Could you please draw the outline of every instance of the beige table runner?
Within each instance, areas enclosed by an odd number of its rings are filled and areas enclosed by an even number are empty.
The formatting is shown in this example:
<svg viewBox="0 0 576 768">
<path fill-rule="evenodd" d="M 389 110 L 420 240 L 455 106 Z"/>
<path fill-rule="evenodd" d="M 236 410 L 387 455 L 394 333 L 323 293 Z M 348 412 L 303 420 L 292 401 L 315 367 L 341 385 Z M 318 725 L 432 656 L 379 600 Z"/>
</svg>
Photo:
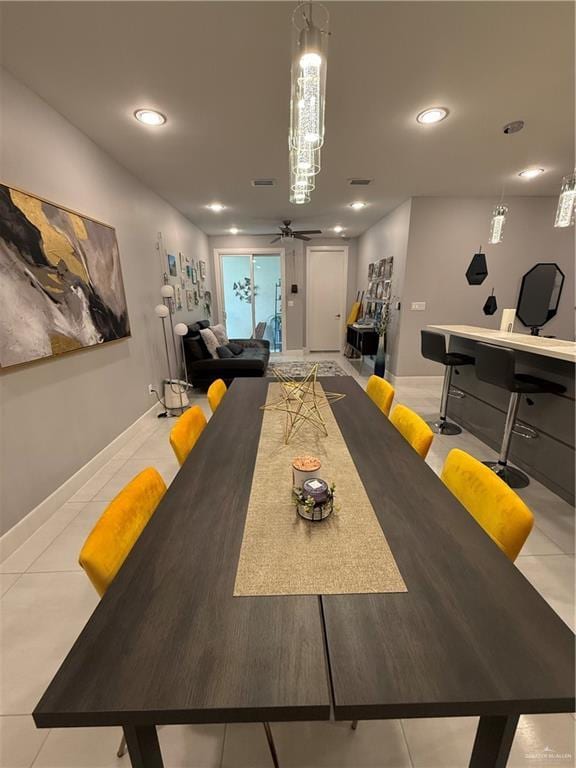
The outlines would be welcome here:
<svg viewBox="0 0 576 768">
<path fill-rule="evenodd" d="M 234 591 L 234 596 L 406 592 L 406 587 L 331 409 L 327 407 L 322 410 L 329 437 L 324 437 L 307 425 L 303 426 L 287 446 L 283 443 L 285 414 L 267 409 L 264 414 Z M 336 510 L 322 522 L 309 522 L 298 515 L 291 498 L 293 458 L 304 454 L 316 455 L 322 462 L 322 469 L 318 474 L 329 483 L 335 482 Z M 268 390 L 267 404 L 280 397 L 280 384 L 271 383 Z"/>
</svg>

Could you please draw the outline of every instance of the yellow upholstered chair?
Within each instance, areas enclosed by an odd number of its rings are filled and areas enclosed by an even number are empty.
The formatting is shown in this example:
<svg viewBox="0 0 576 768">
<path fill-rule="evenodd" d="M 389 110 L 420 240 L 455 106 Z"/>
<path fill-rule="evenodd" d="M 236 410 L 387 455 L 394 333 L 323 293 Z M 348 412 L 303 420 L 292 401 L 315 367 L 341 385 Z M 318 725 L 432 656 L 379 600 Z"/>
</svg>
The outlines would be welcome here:
<svg viewBox="0 0 576 768">
<path fill-rule="evenodd" d="M 192 406 L 180 416 L 170 433 L 170 443 L 181 466 L 183 464 L 206 426 L 207 422 L 203 412 L 199 406 Z"/>
<path fill-rule="evenodd" d="M 167 490 L 164 481 L 156 469 L 149 467 L 140 473 L 110 502 L 86 540 L 80 552 L 79 561 L 100 596 L 104 594 L 113 580 L 133 546 Z"/>
<path fill-rule="evenodd" d="M 207 392 L 208 401 L 213 414 L 217 409 L 227 391 L 227 387 L 223 380 L 219 379 L 213 381 Z"/>
<path fill-rule="evenodd" d="M 395 393 L 394 387 L 388 382 L 380 376 L 372 375 L 369 379 L 366 388 L 366 392 L 372 400 L 382 411 L 387 417 L 389 413 Z"/>
<path fill-rule="evenodd" d="M 147 523 L 155 511 L 167 489 L 164 481 L 156 469 L 147 467 L 126 485 L 108 506 L 85 541 L 79 556 L 79 561 L 99 595 L 103 596 L 114 579 Z M 121 758 L 126 752 L 126 741 L 123 735 L 117 754 Z"/>
<path fill-rule="evenodd" d="M 434 435 L 427 423 L 417 414 L 409 408 L 398 403 L 394 408 L 390 416 L 390 420 L 406 440 L 421 457 L 425 460 L 434 436 Z"/>
<path fill-rule="evenodd" d="M 452 449 L 446 458 L 440 478 L 485 531 L 508 557 L 514 562 L 533 527 L 534 519 L 532 512 L 515 492 L 489 468 L 462 450 Z"/>
</svg>

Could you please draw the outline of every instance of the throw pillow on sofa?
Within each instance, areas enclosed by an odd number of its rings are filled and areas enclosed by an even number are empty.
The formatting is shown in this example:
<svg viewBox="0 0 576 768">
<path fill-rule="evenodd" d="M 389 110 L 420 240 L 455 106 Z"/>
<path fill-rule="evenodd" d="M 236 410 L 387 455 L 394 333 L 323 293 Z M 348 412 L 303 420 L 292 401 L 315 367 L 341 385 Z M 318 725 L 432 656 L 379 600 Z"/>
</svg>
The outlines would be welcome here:
<svg viewBox="0 0 576 768">
<path fill-rule="evenodd" d="M 229 342 L 226 346 L 233 354 L 234 355 L 238 356 L 237 355 L 241 354 L 242 350 L 242 346 L 234 342 Z"/>
<path fill-rule="evenodd" d="M 229 340 L 227 334 L 225 326 L 222 324 L 218 324 L 213 326 L 210 326 L 210 328 L 216 337 L 218 341 L 220 346 L 224 346 L 224 345 L 228 344 Z"/>
<path fill-rule="evenodd" d="M 193 337 L 187 337 L 183 340 L 190 359 L 194 361 L 209 359 L 211 356 L 206 347 L 200 335 L 198 334 Z"/>
<path fill-rule="evenodd" d="M 212 358 L 218 358 L 216 350 L 220 345 L 217 338 L 213 332 L 209 327 L 204 329 L 200 329 L 200 334 Z"/>
<path fill-rule="evenodd" d="M 218 347 L 216 351 L 219 358 L 223 359 L 227 359 L 235 357 L 234 356 L 234 355 L 230 349 L 226 346 L 223 345 Z"/>
</svg>

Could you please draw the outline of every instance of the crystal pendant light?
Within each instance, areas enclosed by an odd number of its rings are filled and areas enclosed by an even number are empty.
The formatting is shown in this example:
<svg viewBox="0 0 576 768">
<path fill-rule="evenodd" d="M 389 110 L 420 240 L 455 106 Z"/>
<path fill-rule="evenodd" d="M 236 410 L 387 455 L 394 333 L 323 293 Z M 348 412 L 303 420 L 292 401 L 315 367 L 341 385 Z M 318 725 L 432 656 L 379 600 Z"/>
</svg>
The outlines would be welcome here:
<svg viewBox="0 0 576 768">
<path fill-rule="evenodd" d="M 326 81 L 327 44 L 328 40 L 329 14 L 322 4 L 314 2 L 302 2 L 296 8 L 292 17 L 293 40 L 292 45 L 291 90 L 289 142 L 291 181 L 291 201 L 301 203 L 309 201 L 309 194 L 314 188 L 313 177 L 320 172 L 320 149 L 324 142 L 324 124 Z"/>
<path fill-rule="evenodd" d="M 292 190 L 291 188 L 290 195 L 290 202 L 298 205 L 305 204 L 310 202 L 310 193 L 300 191 Z"/>
<path fill-rule="evenodd" d="M 570 175 L 563 178 L 562 185 L 558 202 L 554 226 L 558 228 L 568 227 L 574 225 L 576 204 L 576 171 Z"/>
<path fill-rule="evenodd" d="M 292 54 L 292 82 L 290 135 L 295 144 L 302 142 L 312 149 L 319 149 L 324 141 L 324 127 L 327 51 L 329 16 L 328 12 L 322 4 L 314 2 L 304 2 L 297 5 L 292 18 L 293 33 Z"/>
<path fill-rule="evenodd" d="M 293 191 L 298 192 L 310 193 L 314 190 L 315 186 L 315 180 L 313 176 L 304 176 L 292 173 L 291 174 L 291 182 L 290 186 Z"/>
<path fill-rule="evenodd" d="M 506 219 L 506 216 L 508 212 L 508 206 L 500 203 L 493 210 L 490 228 L 489 241 L 490 244 L 497 244 L 503 241 L 503 230 Z"/>
<path fill-rule="evenodd" d="M 320 172 L 321 164 L 321 154 L 320 149 L 313 149 L 302 142 L 295 145 L 291 142 L 290 149 L 290 167 L 294 174 L 302 176 L 311 176 L 316 175 Z"/>
</svg>

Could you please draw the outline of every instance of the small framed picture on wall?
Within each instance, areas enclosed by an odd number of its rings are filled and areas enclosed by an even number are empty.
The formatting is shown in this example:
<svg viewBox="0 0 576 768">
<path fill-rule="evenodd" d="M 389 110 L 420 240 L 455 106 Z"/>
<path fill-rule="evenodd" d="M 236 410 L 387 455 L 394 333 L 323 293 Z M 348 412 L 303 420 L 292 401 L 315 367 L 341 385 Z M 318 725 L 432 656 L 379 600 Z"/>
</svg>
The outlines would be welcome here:
<svg viewBox="0 0 576 768">
<path fill-rule="evenodd" d="M 199 264 L 200 279 L 204 280 L 206 279 L 206 265 L 204 261 L 201 260 L 198 262 Z"/>
</svg>

